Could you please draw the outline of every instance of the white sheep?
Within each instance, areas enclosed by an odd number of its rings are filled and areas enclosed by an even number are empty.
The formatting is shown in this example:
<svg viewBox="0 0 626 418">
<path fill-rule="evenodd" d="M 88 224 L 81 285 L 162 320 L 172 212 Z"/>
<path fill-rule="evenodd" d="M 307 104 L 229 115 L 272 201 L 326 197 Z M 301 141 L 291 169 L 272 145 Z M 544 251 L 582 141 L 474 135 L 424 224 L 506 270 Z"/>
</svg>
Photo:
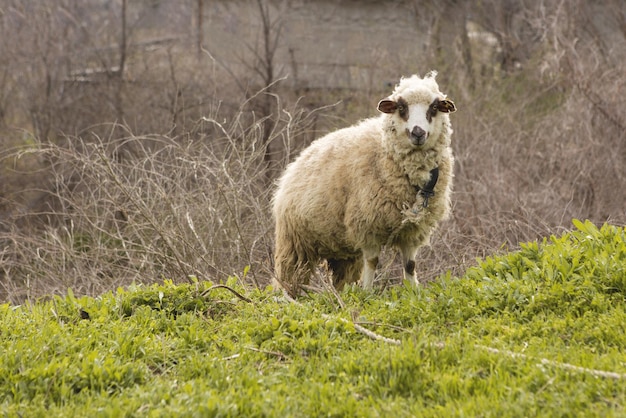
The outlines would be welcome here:
<svg viewBox="0 0 626 418">
<path fill-rule="evenodd" d="M 433 71 L 421 78 L 416 75 L 401 79 L 392 94 L 378 103 L 379 117 L 364 120 L 353 126 L 335 131 L 315 141 L 288 166 L 279 181 L 273 200 L 273 214 L 276 222 L 275 239 L 275 279 L 292 297 L 298 294 L 302 285 L 307 284 L 318 263 L 325 259 L 332 274 L 333 283 L 338 289 L 360 278 L 363 288 L 372 288 L 381 246 L 391 246 L 399 249 L 403 257 L 404 278 L 417 284 L 414 260 L 418 247 L 428 242 L 432 232 L 449 213 L 454 161 L 450 145 L 452 130 L 448 114 L 456 110 L 454 103 L 441 93 L 435 79 L 437 73 Z"/>
</svg>

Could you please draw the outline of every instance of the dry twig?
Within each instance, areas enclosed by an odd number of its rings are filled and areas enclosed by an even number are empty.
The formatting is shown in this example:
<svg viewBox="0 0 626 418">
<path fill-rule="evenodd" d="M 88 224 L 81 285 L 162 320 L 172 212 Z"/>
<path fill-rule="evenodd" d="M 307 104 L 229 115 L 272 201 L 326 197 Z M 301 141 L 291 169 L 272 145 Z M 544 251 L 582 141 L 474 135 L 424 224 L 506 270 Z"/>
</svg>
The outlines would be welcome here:
<svg viewBox="0 0 626 418">
<path fill-rule="evenodd" d="M 538 359 L 540 364 L 582 373 L 590 374 L 596 377 L 608 378 L 617 380 L 626 379 L 626 374 L 623 373 L 611 372 L 594 369 L 578 366 L 567 363 L 560 362 L 543 358 Z M 512 358 L 518 358 L 526 360 L 532 360 L 533 357 L 522 353 L 518 353 L 506 350 L 502 350 L 490 347 L 480 345 L 476 345 L 473 347 L 495 354 L 503 354 Z"/>
<path fill-rule="evenodd" d="M 221 284 L 217 284 L 212 286 L 201 293 L 201 296 L 205 296 L 212 290 L 219 288 L 227 289 L 228 290 L 235 295 L 239 299 L 248 303 L 252 303 L 252 300 L 244 296 L 232 288 L 226 285 Z"/>
</svg>

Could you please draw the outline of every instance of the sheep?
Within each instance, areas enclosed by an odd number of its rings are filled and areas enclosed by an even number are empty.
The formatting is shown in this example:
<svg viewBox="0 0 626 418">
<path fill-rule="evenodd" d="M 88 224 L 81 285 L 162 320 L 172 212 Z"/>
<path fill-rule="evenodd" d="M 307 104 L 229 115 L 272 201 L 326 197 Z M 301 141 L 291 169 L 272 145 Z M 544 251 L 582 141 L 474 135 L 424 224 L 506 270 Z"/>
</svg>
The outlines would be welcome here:
<svg viewBox="0 0 626 418">
<path fill-rule="evenodd" d="M 355 125 L 332 132 L 316 140 L 293 161 L 278 180 L 272 203 L 275 223 L 275 283 L 293 297 L 298 295 L 321 261 L 325 260 L 332 277 L 333 284 L 339 291 L 346 284 L 360 280 L 363 288 L 372 289 L 380 251 L 384 245 L 399 249 L 402 256 L 404 278 L 417 285 L 415 257 L 419 247 L 429 243 L 431 233 L 449 213 L 454 161 L 451 146 L 452 131 L 449 114 L 456 111 L 455 104 L 439 91 L 434 70 L 422 78 L 417 75 L 401 79 L 392 94 L 378 103 L 379 116 L 363 120 Z"/>
</svg>

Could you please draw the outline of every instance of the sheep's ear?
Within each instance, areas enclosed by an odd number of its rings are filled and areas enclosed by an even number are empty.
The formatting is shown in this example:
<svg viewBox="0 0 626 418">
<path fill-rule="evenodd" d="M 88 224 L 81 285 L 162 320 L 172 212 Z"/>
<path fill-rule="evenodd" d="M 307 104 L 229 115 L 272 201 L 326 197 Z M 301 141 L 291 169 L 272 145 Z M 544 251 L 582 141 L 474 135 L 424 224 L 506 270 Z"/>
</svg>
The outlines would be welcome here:
<svg viewBox="0 0 626 418">
<path fill-rule="evenodd" d="M 384 113 L 393 113 L 397 110 L 398 106 L 396 102 L 392 100 L 388 99 L 384 99 L 379 102 L 377 109 L 381 112 Z"/>
<path fill-rule="evenodd" d="M 437 104 L 437 110 L 441 112 L 448 113 L 452 113 L 456 111 L 456 107 L 453 101 L 452 101 L 448 99 L 442 99 L 444 100 L 440 100 Z"/>
</svg>

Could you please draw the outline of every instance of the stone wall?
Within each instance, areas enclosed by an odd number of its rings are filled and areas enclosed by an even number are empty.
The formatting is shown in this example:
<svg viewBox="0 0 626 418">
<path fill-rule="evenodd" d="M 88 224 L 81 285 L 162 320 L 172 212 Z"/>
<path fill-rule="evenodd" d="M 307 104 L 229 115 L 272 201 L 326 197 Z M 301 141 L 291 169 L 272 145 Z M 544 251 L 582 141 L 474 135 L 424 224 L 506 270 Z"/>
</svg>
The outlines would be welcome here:
<svg viewBox="0 0 626 418">
<path fill-rule="evenodd" d="M 413 3 L 409 1 L 367 1 L 297 0 L 271 3 L 270 12 L 274 33 L 280 28 L 275 61 L 278 76 L 289 76 L 287 83 L 300 88 L 324 88 L 357 89 L 381 88 L 384 83 L 396 81 L 399 74 L 424 73 L 431 69 L 420 66 L 420 56 L 425 48 L 424 36 L 419 33 Z M 235 68 L 253 63 L 255 51 L 263 55 L 262 26 L 257 2 L 246 0 L 209 1 L 204 10 L 204 47 L 225 65 Z"/>
</svg>

